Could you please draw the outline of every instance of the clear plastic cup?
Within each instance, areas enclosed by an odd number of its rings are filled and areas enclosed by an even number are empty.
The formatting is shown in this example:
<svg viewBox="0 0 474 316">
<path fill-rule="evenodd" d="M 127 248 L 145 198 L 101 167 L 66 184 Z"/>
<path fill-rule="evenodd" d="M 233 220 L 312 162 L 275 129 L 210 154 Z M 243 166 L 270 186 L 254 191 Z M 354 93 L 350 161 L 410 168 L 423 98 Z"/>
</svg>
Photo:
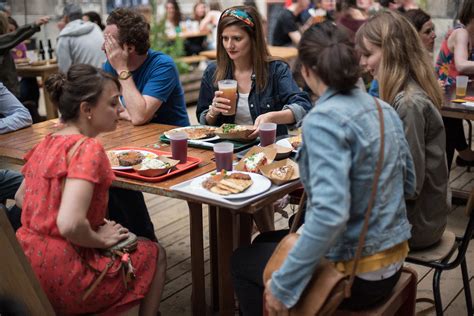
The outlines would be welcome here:
<svg viewBox="0 0 474 316">
<path fill-rule="evenodd" d="M 187 161 L 187 134 L 183 132 L 177 132 L 173 133 L 168 136 L 170 140 L 172 156 L 172 159 L 179 160 L 181 164 L 182 163 L 186 163 Z"/>
<path fill-rule="evenodd" d="M 276 137 L 276 132 L 277 124 L 273 123 L 262 123 L 259 125 L 259 129 L 260 145 L 263 147 L 270 145 L 274 143 L 275 143 Z"/>
<path fill-rule="evenodd" d="M 458 97 L 462 97 L 466 96 L 468 81 L 468 76 L 456 76 L 456 96 Z"/>
<path fill-rule="evenodd" d="M 229 99 L 230 101 L 229 105 L 231 108 L 226 113 L 222 113 L 222 115 L 226 116 L 230 116 L 235 115 L 236 111 L 237 88 L 237 81 L 235 80 L 222 80 L 218 81 L 218 90 L 224 93 L 220 96 L 223 98 Z"/>
<path fill-rule="evenodd" d="M 234 144 L 229 142 L 220 142 L 222 143 L 215 144 L 213 148 L 214 150 L 215 159 L 216 165 L 216 171 L 219 172 L 223 170 L 223 169 L 227 171 L 232 171 L 233 169 L 233 156 Z"/>
</svg>

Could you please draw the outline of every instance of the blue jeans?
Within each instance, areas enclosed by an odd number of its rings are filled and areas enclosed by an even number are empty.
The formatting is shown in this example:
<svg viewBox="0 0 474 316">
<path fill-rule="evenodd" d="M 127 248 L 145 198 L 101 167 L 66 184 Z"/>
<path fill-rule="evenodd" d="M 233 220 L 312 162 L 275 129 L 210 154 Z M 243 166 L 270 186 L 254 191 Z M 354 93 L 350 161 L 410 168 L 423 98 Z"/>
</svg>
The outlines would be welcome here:
<svg viewBox="0 0 474 316">
<path fill-rule="evenodd" d="M 7 199 L 14 199 L 16 192 L 20 186 L 23 179 L 22 174 L 18 172 L 10 170 L 0 169 L 0 203 Z M 21 226 L 21 210 L 16 205 L 10 208 L 7 215 L 15 231 Z"/>
<path fill-rule="evenodd" d="M 19 187 L 24 177 L 18 172 L 10 170 L 0 169 L 0 201 L 3 201 L 7 199 L 14 199 L 15 194 Z"/>
</svg>

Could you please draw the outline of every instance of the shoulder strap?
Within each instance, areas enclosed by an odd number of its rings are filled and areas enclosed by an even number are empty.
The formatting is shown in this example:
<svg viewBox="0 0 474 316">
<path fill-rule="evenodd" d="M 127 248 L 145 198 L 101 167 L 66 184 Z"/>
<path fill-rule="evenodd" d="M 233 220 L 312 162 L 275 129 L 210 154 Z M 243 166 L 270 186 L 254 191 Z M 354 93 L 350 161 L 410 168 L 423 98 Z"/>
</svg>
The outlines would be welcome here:
<svg viewBox="0 0 474 316">
<path fill-rule="evenodd" d="M 374 179 L 372 184 L 371 193 L 366 212 L 363 227 L 360 235 L 356 252 L 354 259 L 353 267 L 345 291 L 346 291 L 346 295 L 350 295 L 351 287 L 353 283 L 355 276 L 356 271 L 362 252 L 363 245 L 365 244 L 365 239 L 369 225 L 369 221 L 374 202 L 376 197 L 378 184 L 381 171 L 384 159 L 384 145 L 385 141 L 384 136 L 384 117 L 382 109 L 377 99 L 374 96 L 374 100 L 378 111 L 379 118 L 380 134 L 380 144 L 379 157 L 377 163 Z"/>
<path fill-rule="evenodd" d="M 88 138 L 86 137 L 82 137 L 74 144 L 68 152 L 67 154 L 66 161 L 66 162 L 69 167 L 69 164 L 72 158 L 81 144 Z"/>
<path fill-rule="evenodd" d="M 86 137 L 81 137 L 71 148 L 68 152 L 66 158 L 66 163 L 69 168 L 69 164 L 72 158 L 81 144 L 88 138 Z M 66 177 L 65 177 L 62 182 L 62 191 L 64 191 Z"/>
</svg>

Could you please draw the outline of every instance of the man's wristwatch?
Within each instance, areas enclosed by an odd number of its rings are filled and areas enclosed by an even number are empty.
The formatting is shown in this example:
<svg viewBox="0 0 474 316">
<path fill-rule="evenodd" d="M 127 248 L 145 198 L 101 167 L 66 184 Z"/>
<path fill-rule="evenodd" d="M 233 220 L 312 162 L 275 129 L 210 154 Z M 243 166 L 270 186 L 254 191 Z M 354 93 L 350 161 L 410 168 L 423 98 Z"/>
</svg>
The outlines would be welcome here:
<svg viewBox="0 0 474 316">
<path fill-rule="evenodd" d="M 132 75 L 131 71 L 127 70 L 121 70 L 118 76 L 119 81 L 120 80 L 125 80 L 132 76 Z"/>
</svg>

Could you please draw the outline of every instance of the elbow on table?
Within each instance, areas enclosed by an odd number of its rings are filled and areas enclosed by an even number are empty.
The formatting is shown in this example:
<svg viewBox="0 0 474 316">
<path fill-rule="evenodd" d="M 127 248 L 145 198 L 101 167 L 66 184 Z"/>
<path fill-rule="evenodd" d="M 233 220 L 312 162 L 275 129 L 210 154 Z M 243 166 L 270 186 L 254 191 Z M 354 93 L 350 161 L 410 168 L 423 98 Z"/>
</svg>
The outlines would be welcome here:
<svg viewBox="0 0 474 316">
<path fill-rule="evenodd" d="M 147 124 L 151 119 L 150 117 L 149 119 L 144 116 L 132 116 L 131 119 L 132 124 L 136 126 Z"/>
</svg>

